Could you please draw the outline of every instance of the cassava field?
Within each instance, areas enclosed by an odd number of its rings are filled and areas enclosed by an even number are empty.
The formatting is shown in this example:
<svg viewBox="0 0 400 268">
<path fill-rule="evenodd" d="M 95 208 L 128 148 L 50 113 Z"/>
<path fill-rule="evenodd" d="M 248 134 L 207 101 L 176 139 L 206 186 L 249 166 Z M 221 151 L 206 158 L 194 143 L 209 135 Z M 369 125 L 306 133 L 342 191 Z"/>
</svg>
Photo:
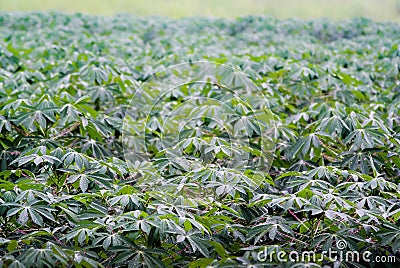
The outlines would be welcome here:
<svg viewBox="0 0 400 268">
<path fill-rule="evenodd" d="M 252 16 L 235 19 L 190 18 L 177 20 L 162 18 L 137 18 L 126 15 L 102 17 L 56 13 L 0 13 L 0 266 L 9 268 L 38 267 L 304 267 L 398 267 L 400 255 L 400 24 L 359 18 L 345 21 L 280 19 Z"/>
</svg>

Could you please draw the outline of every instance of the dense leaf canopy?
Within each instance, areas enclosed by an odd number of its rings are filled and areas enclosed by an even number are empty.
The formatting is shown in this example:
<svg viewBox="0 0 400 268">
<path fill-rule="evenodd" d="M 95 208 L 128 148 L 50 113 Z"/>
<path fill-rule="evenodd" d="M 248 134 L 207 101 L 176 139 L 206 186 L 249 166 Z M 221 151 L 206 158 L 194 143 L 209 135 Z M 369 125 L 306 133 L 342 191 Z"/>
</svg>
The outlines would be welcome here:
<svg viewBox="0 0 400 268">
<path fill-rule="evenodd" d="M 97 17 L 52 13 L 4 14 L 0 18 L 0 264 L 5 267 L 223 267 L 260 267 L 280 263 L 276 258 L 264 262 L 257 257 L 261 250 L 297 251 L 337 249 L 340 241 L 345 241 L 348 250 L 371 251 L 373 256 L 400 256 L 400 60 L 400 24 L 378 23 L 365 19 L 354 19 L 346 22 L 285 20 L 257 17 L 247 17 L 234 20 L 196 18 L 173 20 L 163 18 Z M 146 101 L 155 94 L 150 87 L 142 87 L 154 74 L 176 63 L 206 61 L 229 65 L 259 89 L 252 91 L 242 82 L 242 87 L 224 90 L 224 85 L 238 80 L 234 73 L 221 73 L 201 85 L 184 84 L 170 90 L 155 110 L 148 109 Z M 145 155 L 128 162 L 124 137 L 136 134 L 146 137 L 138 143 L 129 144 L 137 154 Z M 262 139 L 273 145 L 267 169 L 258 168 L 264 153 Z M 246 144 L 234 142 L 228 134 L 245 132 Z M 334 260 L 324 259 L 310 262 L 310 267 L 333 265 Z M 248 160 L 245 165 L 230 160 L 244 152 Z M 178 130 L 189 114 L 194 119 Z M 342 267 L 352 267 L 352 262 L 342 261 Z M 299 263 L 281 263 L 282 266 L 295 266 Z M 171 77 L 179 78 L 182 74 L 176 71 Z M 193 96 L 203 97 L 200 101 L 193 101 Z M 176 130 L 178 141 L 172 139 Z M 135 93 L 142 88 L 140 97 Z"/>
</svg>

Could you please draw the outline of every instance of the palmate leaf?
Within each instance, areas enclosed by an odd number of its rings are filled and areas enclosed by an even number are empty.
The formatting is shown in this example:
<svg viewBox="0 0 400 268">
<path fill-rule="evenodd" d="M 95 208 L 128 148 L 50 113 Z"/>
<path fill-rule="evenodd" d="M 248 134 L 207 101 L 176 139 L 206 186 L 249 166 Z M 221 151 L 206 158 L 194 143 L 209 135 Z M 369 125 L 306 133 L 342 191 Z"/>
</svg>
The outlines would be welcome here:
<svg viewBox="0 0 400 268">
<path fill-rule="evenodd" d="M 115 96 L 115 92 L 118 93 L 118 89 L 117 91 L 114 87 L 117 85 L 107 85 L 106 87 L 100 86 L 95 86 L 91 88 L 89 88 L 89 91 L 91 91 L 91 100 L 95 102 L 97 100 L 101 103 L 114 103 L 115 99 L 114 94 Z"/>
<path fill-rule="evenodd" d="M 289 194 L 289 195 L 282 197 L 273 199 L 270 205 L 273 206 L 277 206 L 285 210 L 286 211 L 290 209 L 295 209 L 295 210 L 303 208 L 304 206 L 309 204 L 309 200 L 305 198 L 297 196 L 294 194 Z"/>
<path fill-rule="evenodd" d="M 246 240 L 255 242 L 252 244 L 257 244 L 261 243 L 267 239 L 274 241 L 276 238 L 281 237 L 282 239 L 282 233 L 289 236 L 292 235 L 292 231 L 282 218 L 276 217 L 269 217 L 262 223 L 260 223 L 250 228 Z"/>
<path fill-rule="evenodd" d="M 24 204 L 7 202 L 0 205 L 3 206 L 8 206 L 12 208 L 7 212 L 6 217 L 18 216 L 18 221 L 20 225 L 25 225 L 29 219 L 34 223 L 40 226 L 44 225 L 43 224 L 43 217 L 54 222 L 56 220 L 51 212 L 57 210 L 50 206 L 41 204 L 43 203 L 39 200 L 33 200 Z"/>
<path fill-rule="evenodd" d="M 108 75 L 109 77 L 109 72 L 104 67 L 100 67 L 92 65 L 89 65 L 84 67 L 82 72 L 81 73 L 82 78 L 88 80 L 91 84 L 95 84 L 95 83 L 99 85 L 103 84 L 103 82 L 107 82 L 109 80 Z"/>
<path fill-rule="evenodd" d="M 384 245 L 392 245 L 392 249 L 395 253 L 400 247 L 400 232 L 399 227 L 393 224 L 388 223 L 384 223 L 384 228 L 380 231 L 378 232 L 380 237 L 381 237 Z"/>
<path fill-rule="evenodd" d="M 379 145 L 383 145 L 382 139 L 385 139 L 385 135 L 379 131 L 378 132 L 378 127 L 370 126 L 368 126 L 362 129 L 356 129 L 349 133 L 349 134 L 344 141 L 345 144 L 349 144 L 349 143 L 353 142 L 352 147 L 352 148 L 357 149 L 361 149 L 372 148 Z"/>
<path fill-rule="evenodd" d="M 73 162 L 77 167 L 79 169 L 88 168 L 89 166 L 89 162 L 86 156 L 86 155 L 80 153 L 69 149 L 64 155 L 61 159 L 67 167 L 69 167 Z"/>
<path fill-rule="evenodd" d="M 18 158 L 9 164 L 19 163 L 18 164 L 18 166 L 22 166 L 29 162 L 32 162 L 32 159 L 35 165 L 38 165 L 42 163 L 48 163 L 53 164 L 58 163 L 61 161 L 59 159 L 53 156 L 49 155 L 44 155 L 32 154 L 30 155 L 23 156 L 19 158 Z"/>
<path fill-rule="evenodd" d="M 80 188 L 82 192 L 86 192 L 88 190 L 90 182 L 94 182 L 96 185 L 100 185 L 106 189 L 110 189 L 111 188 L 110 183 L 111 179 L 105 174 L 97 172 L 100 170 L 94 169 L 90 169 L 88 170 L 83 171 L 85 172 L 80 172 L 75 170 L 71 170 L 75 172 L 70 174 L 69 178 L 67 180 L 68 183 L 75 184 L 76 188 Z"/>
<path fill-rule="evenodd" d="M 311 133 L 308 135 L 299 139 L 293 146 L 290 153 L 291 157 L 293 158 L 301 156 L 309 158 L 319 157 L 321 149 L 323 142 L 322 143 L 320 139 L 329 138 L 329 134 L 322 132 L 314 132 L 316 133 Z M 313 155 L 309 155 L 310 149 Z"/>
<path fill-rule="evenodd" d="M 90 150 L 91 154 L 93 157 L 103 159 L 107 157 L 111 156 L 111 152 L 106 148 L 105 148 L 97 142 L 96 141 L 91 139 L 91 140 L 82 141 L 83 144 L 81 149 L 83 153 L 87 153 L 89 156 L 88 150 Z"/>
<path fill-rule="evenodd" d="M 118 203 L 124 207 L 131 203 L 139 207 L 140 203 L 138 196 L 134 194 L 125 194 L 123 195 L 119 195 L 114 197 L 110 199 L 110 204 L 113 205 L 117 204 Z"/>
<path fill-rule="evenodd" d="M 127 239 L 124 239 L 124 244 L 120 246 L 114 246 L 111 250 L 117 254 L 115 258 L 115 263 L 121 265 L 121 264 L 128 265 L 128 267 L 165 267 L 165 265 L 158 256 L 165 253 L 164 251 L 155 249 L 150 249 L 142 248 L 137 245 L 133 242 Z"/>
<path fill-rule="evenodd" d="M 25 266 L 26 267 L 39 267 L 52 266 L 56 263 L 63 265 L 67 265 L 68 260 L 67 260 L 66 256 L 56 254 L 61 251 L 59 248 L 58 252 L 53 249 L 49 246 L 46 246 L 48 247 L 42 249 L 30 248 L 22 254 L 19 258 L 19 259 L 24 260 Z M 54 244 L 53 247 L 55 246 Z"/>
<path fill-rule="evenodd" d="M 23 125 L 28 129 L 32 129 L 34 122 L 37 122 L 41 128 L 45 129 L 46 128 L 48 123 L 47 122 L 51 123 L 56 121 L 55 114 L 58 111 L 56 107 L 43 107 L 43 103 L 41 103 L 35 106 L 28 106 L 24 105 L 20 106 L 20 110 L 24 109 L 25 111 L 24 112 L 19 114 L 18 117 L 13 120 L 13 122 L 17 125 Z"/>
<path fill-rule="evenodd" d="M 380 152 L 382 150 L 375 148 L 367 149 L 353 151 L 353 150 L 342 153 L 343 159 L 341 163 L 342 167 L 348 167 L 352 170 L 360 170 L 362 173 L 367 174 L 374 169 L 378 168 L 384 164 L 382 160 L 379 156 L 373 153 Z"/>
<path fill-rule="evenodd" d="M 344 129 L 350 130 L 346 123 L 343 120 L 340 116 L 336 115 L 335 115 L 331 117 L 327 117 L 323 118 L 319 124 L 318 129 L 322 130 L 323 131 L 329 130 L 329 133 L 334 133 L 335 130 L 338 134 L 341 134 Z"/>
</svg>

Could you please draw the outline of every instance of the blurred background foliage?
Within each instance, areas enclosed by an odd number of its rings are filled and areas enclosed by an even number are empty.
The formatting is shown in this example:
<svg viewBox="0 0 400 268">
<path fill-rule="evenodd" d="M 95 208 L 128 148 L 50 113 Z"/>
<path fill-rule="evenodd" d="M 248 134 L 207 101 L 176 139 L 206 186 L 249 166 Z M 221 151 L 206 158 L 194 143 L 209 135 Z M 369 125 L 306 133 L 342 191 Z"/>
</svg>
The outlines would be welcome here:
<svg viewBox="0 0 400 268">
<path fill-rule="evenodd" d="M 315 18 L 326 17 L 332 19 L 345 19 L 353 17 L 366 17 L 381 21 L 400 21 L 400 0 L 284 0 L 277 1 L 275 0 L 87 0 L 83 1 L 79 0 L 0 0 L 0 11 L 44 11 L 49 10 L 67 12 L 80 12 L 89 14 L 104 15 L 114 15 L 120 13 L 128 13 L 140 16 L 165 16 L 176 18 L 195 16 L 234 18 L 241 16 L 252 15 L 267 15 L 279 18 Z"/>
</svg>

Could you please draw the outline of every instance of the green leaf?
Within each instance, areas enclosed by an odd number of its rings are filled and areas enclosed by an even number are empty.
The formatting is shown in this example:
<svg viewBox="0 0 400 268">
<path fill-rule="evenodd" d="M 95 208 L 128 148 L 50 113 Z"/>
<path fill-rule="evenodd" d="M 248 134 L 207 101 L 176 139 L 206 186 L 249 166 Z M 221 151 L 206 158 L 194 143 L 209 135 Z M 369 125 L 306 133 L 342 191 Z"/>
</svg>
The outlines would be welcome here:
<svg viewBox="0 0 400 268">
<path fill-rule="evenodd" d="M 9 252 L 13 252 L 18 247 L 18 243 L 17 240 L 10 240 L 7 244 L 7 251 Z"/>
</svg>

